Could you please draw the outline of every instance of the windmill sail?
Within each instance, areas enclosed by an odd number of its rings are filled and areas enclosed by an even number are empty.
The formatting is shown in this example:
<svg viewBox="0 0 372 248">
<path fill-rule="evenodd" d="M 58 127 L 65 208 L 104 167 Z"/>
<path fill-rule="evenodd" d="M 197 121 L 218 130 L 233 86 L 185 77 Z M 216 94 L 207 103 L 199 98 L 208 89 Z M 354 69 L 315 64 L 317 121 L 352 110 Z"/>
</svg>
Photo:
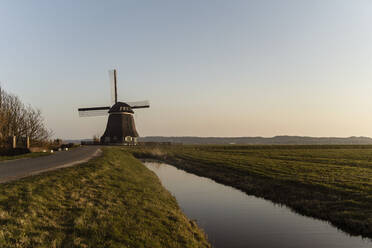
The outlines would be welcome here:
<svg viewBox="0 0 372 248">
<path fill-rule="evenodd" d="M 80 118 L 81 117 L 90 117 L 99 116 L 103 116 L 107 115 L 110 108 L 111 107 L 94 107 L 92 108 L 79 108 L 78 110 Z"/>
<path fill-rule="evenodd" d="M 116 84 L 117 84 L 116 74 L 116 70 L 115 69 L 113 70 L 109 70 L 109 80 L 111 92 L 111 104 L 114 105 L 117 101 L 117 88 Z"/>
<path fill-rule="evenodd" d="M 150 104 L 148 100 L 144 100 L 146 101 L 129 102 L 126 103 L 133 109 L 142 108 L 149 108 L 150 106 Z"/>
</svg>

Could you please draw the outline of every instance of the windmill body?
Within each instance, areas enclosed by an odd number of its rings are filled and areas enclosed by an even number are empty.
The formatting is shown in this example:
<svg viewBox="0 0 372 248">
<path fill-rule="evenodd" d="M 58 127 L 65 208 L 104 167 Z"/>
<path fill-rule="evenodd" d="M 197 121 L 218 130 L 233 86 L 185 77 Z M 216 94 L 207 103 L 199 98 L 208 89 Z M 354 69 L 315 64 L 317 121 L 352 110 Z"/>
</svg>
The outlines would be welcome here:
<svg viewBox="0 0 372 248">
<path fill-rule="evenodd" d="M 79 108 L 79 113 L 80 117 L 92 116 L 109 115 L 107 124 L 106 129 L 100 140 L 102 144 L 116 144 L 135 143 L 138 136 L 139 136 L 135 126 L 133 115 L 134 113 L 134 109 L 145 108 L 149 108 L 149 101 L 131 102 L 118 102 L 117 97 L 117 83 L 116 70 L 112 70 L 114 71 L 110 71 L 110 75 L 113 92 L 112 96 L 113 100 L 113 105 L 109 107 Z"/>
<path fill-rule="evenodd" d="M 117 102 L 109 111 L 109 116 L 106 129 L 101 139 L 101 143 L 121 143 L 126 142 L 126 137 L 130 137 L 134 138 L 138 137 L 138 133 L 135 127 L 135 124 L 133 116 L 134 112 L 128 104 L 121 102 Z"/>
</svg>

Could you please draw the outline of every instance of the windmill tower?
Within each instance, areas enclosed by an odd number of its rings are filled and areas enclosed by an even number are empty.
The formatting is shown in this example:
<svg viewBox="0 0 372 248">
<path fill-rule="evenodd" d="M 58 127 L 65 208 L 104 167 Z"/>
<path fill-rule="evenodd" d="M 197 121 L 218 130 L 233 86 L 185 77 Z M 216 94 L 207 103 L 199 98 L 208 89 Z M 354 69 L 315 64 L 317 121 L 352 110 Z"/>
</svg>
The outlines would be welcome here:
<svg viewBox="0 0 372 248">
<path fill-rule="evenodd" d="M 133 109 L 145 108 L 149 108 L 149 101 L 129 102 L 118 102 L 117 89 L 117 70 L 111 70 L 109 72 L 112 96 L 112 107 L 107 107 L 79 108 L 79 116 L 82 117 L 100 116 L 105 115 L 109 115 L 107 124 L 106 129 L 100 140 L 102 144 L 119 143 L 133 143 L 139 135 L 135 127 L 135 124 L 133 116 L 134 112 Z"/>
</svg>

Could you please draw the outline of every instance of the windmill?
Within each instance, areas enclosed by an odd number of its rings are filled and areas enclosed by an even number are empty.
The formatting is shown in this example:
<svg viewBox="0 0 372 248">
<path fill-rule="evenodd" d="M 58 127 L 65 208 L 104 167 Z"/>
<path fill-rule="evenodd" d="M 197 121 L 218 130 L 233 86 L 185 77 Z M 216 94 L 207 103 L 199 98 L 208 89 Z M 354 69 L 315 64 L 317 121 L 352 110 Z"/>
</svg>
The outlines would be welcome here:
<svg viewBox="0 0 372 248">
<path fill-rule="evenodd" d="M 102 144 L 117 143 L 130 143 L 135 141 L 138 136 L 138 132 L 136 131 L 135 124 L 133 116 L 134 112 L 133 109 L 149 108 L 149 101 L 127 102 L 118 102 L 117 89 L 117 72 L 115 69 L 109 71 L 109 75 L 111 88 L 111 92 L 112 106 L 103 107 L 81 108 L 78 109 L 80 117 L 87 117 L 109 115 L 107 124 L 106 129 L 100 140 Z"/>
</svg>

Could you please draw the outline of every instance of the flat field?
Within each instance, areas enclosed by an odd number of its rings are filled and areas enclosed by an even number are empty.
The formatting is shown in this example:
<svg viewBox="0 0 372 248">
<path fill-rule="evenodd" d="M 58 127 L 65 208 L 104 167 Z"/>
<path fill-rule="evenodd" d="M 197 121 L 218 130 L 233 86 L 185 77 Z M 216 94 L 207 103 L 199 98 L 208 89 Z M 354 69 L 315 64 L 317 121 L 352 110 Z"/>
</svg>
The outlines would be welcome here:
<svg viewBox="0 0 372 248">
<path fill-rule="evenodd" d="M 130 154 L 118 148 L 105 148 L 102 156 L 84 164 L 54 171 L 0 185 L 0 247 L 93 247 L 186 247 L 210 247 L 203 233 L 193 221 L 188 220 L 181 211 L 174 197 L 166 190 L 162 186 L 155 174 L 149 170 Z"/>
<path fill-rule="evenodd" d="M 283 204 L 304 215 L 310 216 L 329 221 L 337 227 L 351 234 L 372 238 L 372 146 L 345 146 L 341 145 L 333 146 L 233 146 L 174 146 L 131 148 L 136 157 L 157 159 L 167 162 L 187 171 L 216 180 L 216 181 L 242 190 L 250 194 L 268 199 L 279 204 Z"/>
</svg>

